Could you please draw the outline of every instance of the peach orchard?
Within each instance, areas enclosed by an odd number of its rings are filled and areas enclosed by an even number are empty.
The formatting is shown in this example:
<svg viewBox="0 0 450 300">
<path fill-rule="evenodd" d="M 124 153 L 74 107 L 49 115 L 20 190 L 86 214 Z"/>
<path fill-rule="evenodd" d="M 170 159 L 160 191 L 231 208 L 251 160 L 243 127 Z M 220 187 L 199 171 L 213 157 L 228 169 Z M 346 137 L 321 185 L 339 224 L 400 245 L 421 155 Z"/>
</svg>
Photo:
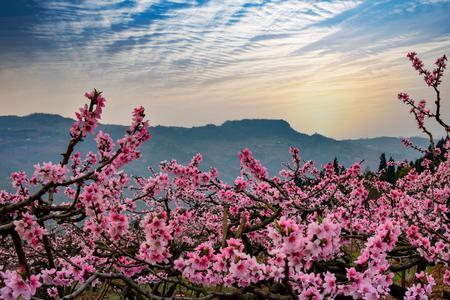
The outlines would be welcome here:
<svg viewBox="0 0 450 300">
<path fill-rule="evenodd" d="M 436 292 L 437 280 L 429 270 L 441 269 L 440 285 L 450 285 L 450 154 L 449 125 L 442 119 L 440 86 L 447 60 L 445 56 L 438 59 L 430 72 L 415 53 L 409 53 L 408 58 L 434 94 L 434 101 L 416 101 L 404 92 L 397 97 L 408 106 L 420 130 L 430 138 L 429 149 L 420 149 L 405 139 L 405 144 L 423 152 L 422 171 L 404 166 L 408 171 L 394 184 L 384 181 L 380 173 L 364 177 L 359 162 L 344 170 L 336 170 L 331 163 L 320 168 L 311 161 L 303 161 L 300 149 L 290 148 L 291 159 L 274 178 L 269 175 L 267 169 L 245 148 L 239 154 L 241 173 L 232 184 L 222 181 L 218 169 L 201 169 L 202 155 L 195 155 L 189 164 L 183 165 L 174 160 L 161 162 L 158 172 L 149 171 L 146 177 L 135 177 L 123 172 L 123 166 L 140 158 L 139 147 L 150 138 L 149 127 L 142 106 L 132 112 L 132 123 L 122 138 L 115 141 L 104 131 L 95 132 L 106 102 L 101 93 L 95 90 L 85 95 L 89 102 L 76 113 L 76 120 L 71 128 L 67 146 L 59 162 L 43 162 L 35 165 L 33 175 L 20 171 L 11 174 L 12 191 L 0 191 L 0 298 L 5 299 L 74 299 L 84 295 L 102 298 L 115 293 L 125 299 L 381 299 L 390 295 L 407 299 L 426 299 Z M 427 122 L 435 122 L 441 126 L 446 139 L 443 147 L 436 147 L 433 136 L 426 126 Z M 93 134 L 98 148 L 95 152 L 79 153 L 76 146 Z M 437 297 L 449 297 L 442 288 Z"/>
</svg>

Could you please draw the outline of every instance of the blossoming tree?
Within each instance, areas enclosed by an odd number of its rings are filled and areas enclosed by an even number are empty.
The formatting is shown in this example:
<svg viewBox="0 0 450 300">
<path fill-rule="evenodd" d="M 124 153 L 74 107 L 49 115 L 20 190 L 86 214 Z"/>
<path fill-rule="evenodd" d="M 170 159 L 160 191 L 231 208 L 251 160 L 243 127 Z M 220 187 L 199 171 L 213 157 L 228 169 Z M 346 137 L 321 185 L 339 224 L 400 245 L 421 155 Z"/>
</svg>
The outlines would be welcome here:
<svg viewBox="0 0 450 300">
<path fill-rule="evenodd" d="M 11 174 L 12 192 L 0 191 L 0 297 L 4 299 L 74 299 L 82 295 L 93 294 L 100 299 L 113 293 L 132 299 L 379 299 L 391 295 L 413 299 L 428 299 L 436 282 L 429 270 L 439 267 L 443 274 L 443 284 L 450 285 L 450 154 L 449 127 L 442 119 L 439 87 L 448 59 L 444 56 L 437 60 L 435 69 L 429 72 L 414 52 L 407 56 L 437 96 L 432 111 L 424 99 L 417 103 L 406 93 L 399 94 L 399 99 L 409 105 L 419 127 L 430 139 L 430 150 L 423 162 L 424 171 L 420 173 L 412 169 L 394 184 L 383 181 L 380 174 L 364 178 L 359 162 L 339 173 L 331 163 L 320 169 L 310 161 L 302 161 L 299 149 L 290 148 L 292 160 L 276 177 L 269 176 L 266 168 L 245 148 L 239 153 L 241 173 L 232 184 L 221 181 L 216 169 L 205 171 L 200 168 L 202 157 L 198 153 L 187 166 L 173 160 L 162 162 L 159 171 L 144 177 L 132 177 L 122 170 L 123 166 L 140 157 L 139 147 L 150 138 L 143 107 L 136 108 L 132 114 L 132 123 L 121 139 L 114 142 L 108 134 L 100 131 L 95 134 L 97 152 L 77 153 L 77 145 L 94 132 L 106 101 L 97 90 L 85 95 L 89 102 L 76 113 L 76 121 L 70 130 L 70 138 L 59 163 L 47 162 L 35 165 L 35 172 L 29 176 L 21 171 Z M 433 137 L 425 124 L 425 119 L 434 120 L 443 127 L 447 140 L 444 149 L 435 148 Z M 415 274 L 407 283 L 405 278 L 407 271 Z"/>
</svg>

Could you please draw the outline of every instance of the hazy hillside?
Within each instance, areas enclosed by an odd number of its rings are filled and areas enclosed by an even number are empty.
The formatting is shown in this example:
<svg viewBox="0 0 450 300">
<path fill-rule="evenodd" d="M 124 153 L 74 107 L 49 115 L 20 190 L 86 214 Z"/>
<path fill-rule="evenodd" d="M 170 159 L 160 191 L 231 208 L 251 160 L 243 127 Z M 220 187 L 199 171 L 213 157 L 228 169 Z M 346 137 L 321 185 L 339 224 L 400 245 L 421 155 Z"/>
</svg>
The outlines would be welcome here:
<svg viewBox="0 0 450 300">
<path fill-rule="evenodd" d="M 222 126 L 209 125 L 191 128 L 157 126 L 151 129 L 152 138 L 143 148 L 143 158 L 129 167 L 134 175 L 146 175 L 146 166 L 157 168 L 160 161 L 174 158 L 182 162 L 187 162 L 197 151 L 204 155 L 204 168 L 214 166 L 218 168 L 222 178 L 230 180 L 239 174 L 239 163 L 237 153 L 242 147 L 249 147 L 255 154 L 269 169 L 273 175 L 279 169 L 281 164 L 289 159 L 288 151 L 290 144 L 299 147 L 305 160 L 312 159 L 321 164 L 331 161 L 336 156 L 342 164 L 348 165 L 355 161 L 365 160 L 365 166 L 377 168 L 379 155 L 384 151 L 389 159 L 390 155 L 396 159 L 415 159 L 417 152 L 405 149 L 398 138 L 385 137 L 353 140 L 335 140 L 318 134 L 306 135 L 293 130 L 287 122 L 282 120 L 243 120 L 239 121 L 227 121 Z M 13 171 L 23 169 L 30 173 L 35 162 L 58 160 L 66 144 L 72 120 L 57 115 L 41 114 L 33 114 L 25 117 L 7 116 L 0 116 L 0 188 L 8 187 L 8 176 Z M 125 126 L 113 125 L 101 125 L 100 128 L 110 133 L 116 138 L 123 134 Z M 88 138 L 79 149 L 83 151 L 95 148 L 93 140 Z M 425 145 L 426 139 L 416 138 L 414 142 Z"/>
</svg>

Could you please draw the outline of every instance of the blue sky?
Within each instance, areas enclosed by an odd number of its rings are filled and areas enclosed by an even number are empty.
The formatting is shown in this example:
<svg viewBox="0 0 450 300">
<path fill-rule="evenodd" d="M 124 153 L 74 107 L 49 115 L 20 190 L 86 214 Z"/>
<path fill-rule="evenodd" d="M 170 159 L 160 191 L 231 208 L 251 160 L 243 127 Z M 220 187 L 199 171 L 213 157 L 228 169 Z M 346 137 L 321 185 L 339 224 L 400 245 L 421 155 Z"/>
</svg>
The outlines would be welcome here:
<svg viewBox="0 0 450 300">
<path fill-rule="evenodd" d="M 407 90 L 417 99 L 431 95 L 411 69 L 404 56 L 407 51 L 416 50 L 429 65 L 441 54 L 450 55 L 450 3 L 446 1 L 220 1 L 99 0 L 93 1 L 45 0 L 41 1 L 1 0 L 0 8 L 0 114 L 28 114 L 34 112 L 49 112 L 69 116 L 81 104 L 84 91 L 94 88 L 102 89 L 109 101 L 104 122 L 126 124 L 133 106 L 142 105 L 148 109 L 152 124 L 194 126 L 209 123 L 219 124 L 228 119 L 255 118 L 285 119 L 297 130 L 308 133 L 317 132 L 337 138 L 388 135 L 392 136 L 413 135 L 418 133 L 405 108 L 396 99 L 397 92 Z M 450 96 L 450 83 L 446 78 L 443 88 L 444 98 Z"/>
</svg>

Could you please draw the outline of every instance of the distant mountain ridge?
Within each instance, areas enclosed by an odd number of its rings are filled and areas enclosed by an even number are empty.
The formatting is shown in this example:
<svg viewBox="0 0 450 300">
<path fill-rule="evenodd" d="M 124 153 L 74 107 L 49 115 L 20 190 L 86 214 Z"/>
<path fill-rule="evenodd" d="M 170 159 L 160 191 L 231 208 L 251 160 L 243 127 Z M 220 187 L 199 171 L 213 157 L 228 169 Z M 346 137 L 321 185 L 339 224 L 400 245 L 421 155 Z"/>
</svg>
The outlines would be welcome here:
<svg viewBox="0 0 450 300">
<path fill-rule="evenodd" d="M 377 168 L 380 154 L 384 152 L 389 157 L 399 160 L 418 158 L 418 153 L 403 146 L 400 138 L 389 137 L 369 138 L 349 140 L 337 140 L 317 134 L 309 135 L 295 131 L 285 120 L 251 119 L 227 121 L 221 125 L 208 125 L 189 128 L 165 126 L 156 126 L 151 128 L 152 139 L 142 147 L 142 159 L 130 165 L 128 169 L 133 175 L 148 176 L 147 166 L 157 169 L 160 161 L 174 159 L 186 163 L 197 153 L 203 153 L 203 167 L 206 169 L 212 166 L 217 168 L 222 179 L 230 181 L 239 175 L 239 162 L 237 152 L 244 147 L 250 148 L 256 157 L 262 161 L 272 175 L 279 171 L 283 162 L 289 162 L 289 146 L 299 146 L 303 160 L 313 160 L 320 165 L 332 161 L 336 156 L 340 163 L 347 166 L 354 162 L 364 160 L 364 166 L 373 169 Z M 18 170 L 24 170 L 31 173 L 36 162 L 59 160 L 69 138 L 68 130 L 74 120 L 57 115 L 37 113 L 22 117 L 16 116 L 0 116 L 0 189 L 9 187 L 9 173 Z M 101 124 L 98 128 L 111 134 L 114 139 L 123 135 L 127 126 Z M 95 150 L 95 143 L 92 138 L 87 138 L 77 150 L 82 151 Z M 423 147 L 427 147 L 427 139 L 416 137 L 412 141 Z"/>
</svg>

